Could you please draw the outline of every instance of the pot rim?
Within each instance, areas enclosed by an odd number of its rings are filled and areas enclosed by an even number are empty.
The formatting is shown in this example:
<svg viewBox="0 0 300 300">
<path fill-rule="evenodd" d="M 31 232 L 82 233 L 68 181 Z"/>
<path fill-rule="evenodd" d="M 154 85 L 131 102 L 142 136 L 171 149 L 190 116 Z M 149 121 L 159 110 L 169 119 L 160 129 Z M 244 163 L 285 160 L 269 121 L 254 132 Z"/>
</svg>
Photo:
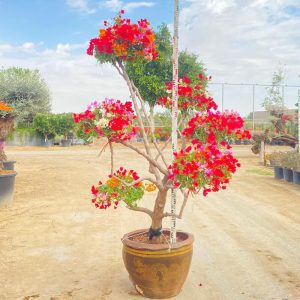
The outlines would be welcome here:
<svg viewBox="0 0 300 300">
<path fill-rule="evenodd" d="M 14 160 L 7 160 L 2 163 L 16 163 L 16 161 Z"/>
<path fill-rule="evenodd" d="M 0 174 L 0 178 L 5 177 L 15 177 L 17 174 L 17 172 L 13 171 L 12 173 L 4 174 Z"/>
<path fill-rule="evenodd" d="M 149 228 L 145 229 L 139 229 L 125 234 L 121 240 L 123 244 L 131 248 L 143 250 L 158 251 L 162 250 L 177 249 L 186 246 L 190 245 L 194 242 L 194 238 L 193 234 L 184 231 L 178 230 L 177 231 L 177 235 L 186 235 L 186 239 L 177 242 L 173 244 L 152 244 L 142 243 L 135 241 L 130 240 L 129 238 L 134 235 L 137 235 L 143 233 L 148 232 Z M 166 228 L 162 228 L 162 232 L 170 232 L 170 229 Z"/>
</svg>

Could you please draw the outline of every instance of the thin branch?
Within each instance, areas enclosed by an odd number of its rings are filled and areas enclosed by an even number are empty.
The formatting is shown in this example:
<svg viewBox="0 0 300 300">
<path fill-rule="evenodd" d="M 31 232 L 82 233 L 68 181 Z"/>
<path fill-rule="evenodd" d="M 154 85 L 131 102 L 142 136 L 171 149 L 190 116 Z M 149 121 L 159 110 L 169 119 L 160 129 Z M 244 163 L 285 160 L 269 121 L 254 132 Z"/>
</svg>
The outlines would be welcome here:
<svg viewBox="0 0 300 300">
<path fill-rule="evenodd" d="M 111 155 L 111 175 L 113 175 L 114 165 L 114 154 L 112 142 L 109 142 L 110 149 Z"/>
<path fill-rule="evenodd" d="M 147 158 L 142 151 L 140 154 L 141 154 L 150 162 L 152 163 L 153 167 L 153 172 L 156 178 L 156 180 L 161 182 L 161 178 L 159 173 L 158 170 L 164 174 L 166 174 L 167 170 L 164 170 L 163 167 L 158 164 L 157 163 L 152 157 L 150 146 L 148 142 L 148 141 L 144 126 L 138 106 L 136 99 L 136 95 L 134 91 L 129 77 L 122 63 L 117 61 L 118 65 L 118 67 L 116 63 L 114 65 L 117 69 L 119 73 L 125 80 L 128 86 L 134 106 L 137 117 L 138 123 L 141 129 L 143 137 L 143 141 L 147 154 Z"/>
<path fill-rule="evenodd" d="M 150 115 L 150 121 L 149 119 L 146 112 L 145 103 L 139 91 L 132 81 L 131 82 L 131 83 L 134 89 L 141 104 L 142 109 L 146 120 L 150 128 L 151 135 L 153 143 L 155 146 L 159 154 L 159 156 L 161 156 L 164 163 L 167 168 L 168 166 L 166 159 L 160 149 L 157 143 L 156 138 L 154 134 L 154 119 L 153 121 Z"/>
<path fill-rule="evenodd" d="M 160 150 L 161 151 L 159 152 L 163 152 L 170 142 L 171 140 L 171 135 L 166 142 L 165 142 L 163 146 Z M 155 161 L 156 159 L 157 161 L 160 156 L 160 153 L 155 157 Z M 181 124 L 182 122 L 182 120 L 181 118 L 178 124 L 178 128 Z"/>
<path fill-rule="evenodd" d="M 122 75 L 126 82 L 128 86 L 131 96 L 132 100 L 135 110 L 136 113 L 139 126 L 141 129 L 143 137 L 143 141 L 145 146 L 145 149 L 149 156 L 151 156 L 151 152 L 147 137 L 144 126 L 138 106 L 136 99 L 136 96 L 130 79 L 124 68 L 124 67 L 119 61 L 119 68 L 123 71 L 123 75 Z"/>
<path fill-rule="evenodd" d="M 143 212 L 147 214 L 151 217 L 152 217 L 153 213 L 151 210 L 143 207 L 135 207 L 128 205 L 125 207 L 128 208 L 130 210 L 136 211 Z"/>
<path fill-rule="evenodd" d="M 182 219 L 183 212 L 185 208 L 189 195 L 189 192 L 187 191 L 182 190 L 184 189 L 180 189 L 183 195 L 184 195 L 184 199 L 180 210 L 179 214 L 170 213 L 166 212 L 164 213 L 163 217 L 175 217 L 179 219 Z"/>
<path fill-rule="evenodd" d="M 120 75 L 125 79 L 124 75 L 121 71 L 117 64 L 115 63 L 117 62 L 112 62 L 113 66 L 115 66 L 115 67 Z"/>
<path fill-rule="evenodd" d="M 157 168 L 162 174 L 167 175 L 168 175 L 168 170 L 164 168 L 155 160 L 147 154 L 141 150 L 129 143 L 125 141 L 120 141 L 120 143 L 129 148 L 130 148 L 138 153 L 147 159 L 151 165 Z"/>
<path fill-rule="evenodd" d="M 167 146 L 170 142 L 171 140 L 171 135 L 166 142 L 165 142 L 163 146 L 160 150 L 160 152 L 163 152 Z M 159 156 L 160 158 L 160 154 L 159 152 L 155 158 L 155 160 L 158 160 Z"/>
<path fill-rule="evenodd" d="M 127 187 L 129 187 L 133 186 L 138 183 L 143 181 L 147 181 L 146 180 L 151 182 L 156 185 L 159 185 L 157 181 L 156 181 L 150 177 L 144 177 L 140 178 L 137 180 L 130 183 L 128 183 L 116 176 L 112 176 L 117 179 L 123 184 Z"/>
<path fill-rule="evenodd" d="M 184 197 L 184 198 L 180 211 L 179 216 L 182 217 L 183 212 L 185 208 L 189 195 L 189 191 L 185 191 L 182 189 L 180 189 Z"/>
</svg>

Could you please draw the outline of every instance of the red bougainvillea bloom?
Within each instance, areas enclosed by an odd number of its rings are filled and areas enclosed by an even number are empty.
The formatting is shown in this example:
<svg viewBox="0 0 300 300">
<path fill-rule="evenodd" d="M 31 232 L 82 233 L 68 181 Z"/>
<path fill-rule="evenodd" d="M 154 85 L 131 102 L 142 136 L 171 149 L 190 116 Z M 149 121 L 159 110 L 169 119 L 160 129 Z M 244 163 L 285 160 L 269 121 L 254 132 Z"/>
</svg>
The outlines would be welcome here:
<svg viewBox="0 0 300 300">
<path fill-rule="evenodd" d="M 104 23 L 105 28 L 99 30 L 99 37 L 91 39 L 86 53 L 90 55 L 98 54 L 101 60 L 110 62 L 117 58 L 121 60 L 133 60 L 139 57 L 141 57 L 147 60 L 155 60 L 158 54 L 156 50 L 155 39 L 154 33 L 150 27 L 150 23 L 145 19 L 141 19 L 136 23 L 131 23 L 130 19 L 123 18 L 124 11 L 122 10 L 111 25 L 106 21 Z"/>
<path fill-rule="evenodd" d="M 235 157 L 233 157 L 228 144 L 223 149 L 219 146 L 215 144 L 209 144 L 203 145 L 197 139 L 192 142 L 193 145 L 188 147 L 184 150 L 182 150 L 178 153 L 174 153 L 174 162 L 169 167 L 169 178 L 173 183 L 175 187 L 185 188 L 194 193 L 198 193 L 201 189 L 205 197 L 210 192 L 216 192 L 222 189 L 226 189 L 226 185 L 233 174 L 240 165 Z"/>
<path fill-rule="evenodd" d="M 74 114 L 74 121 L 81 127 L 87 138 L 87 139 L 91 139 L 93 137 L 107 137 L 109 141 L 128 140 L 135 136 L 136 131 L 133 125 L 133 121 L 136 117 L 132 108 L 132 102 L 127 102 L 123 103 L 119 100 L 110 99 L 106 98 L 102 103 L 93 102 L 84 113 Z"/>
<path fill-rule="evenodd" d="M 212 97 L 211 97 L 206 93 L 205 89 L 208 79 L 201 74 L 199 74 L 199 81 L 195 84 L 191 83 L 191 81 L 188 77 L 184 76 L 185 77 L 179 79 L 178 88 L 178 96 L 179 94 L 178 103 L 178 109 L 182 111 L 186 111 L 187 109 L 191 109 L 199 111 L 214 109 L 217 109 L 217 106 Z M 170 109 L 172 106 L 172 101 L 171 97 L 172 89 L 172 83 L 166 83 L 166 96 L 162 97 L 157 100 L 157 104 Z"/>
<path fill-rule="evenodd" d="M 243 129 L 244 122 L 238 113 L 231 111 L 226 111 L 222 113 L 218 111 L 215 112 L 209 111 L 205 113 L 197 113 L 195 117 L 191 118 L 183 132 L 183 135 L 190 138 L 195 138 L 204 143 L 214 144 L 215 143 L 219 143 L 225 139 L 231 138 L 240 140 L 243 139 L 248 139 L 251 137 L 248 130 Z"/>
</svg>

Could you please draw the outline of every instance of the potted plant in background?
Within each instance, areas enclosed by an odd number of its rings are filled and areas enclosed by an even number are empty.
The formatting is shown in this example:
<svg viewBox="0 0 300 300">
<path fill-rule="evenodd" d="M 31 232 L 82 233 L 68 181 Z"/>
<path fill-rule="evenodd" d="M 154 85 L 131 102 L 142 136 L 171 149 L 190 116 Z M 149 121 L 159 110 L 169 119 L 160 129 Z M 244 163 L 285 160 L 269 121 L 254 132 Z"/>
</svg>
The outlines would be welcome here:
<svg viewBox="0 0 300 300">
<path fill-rule="evenodd" d="M 290 182 L 294 181 L 293 180 L 293 170 L 292 170 L 294 165 L 293 154 L 294 153 L 290 151 L 288 152 L 284 152 L 282 155 L 282 156 L 283 176 L 285 181 Z"/>
<path fill-rule="evenodd" d="M 283 153 L 281 152 L 274 152 L 269 155 L 270 165 L 273 166 L 274 170 L 274 177 L 277 179 L 283 179 L 283 168 L 282 163 Z"/>
<path fill-rule="evenodd" d="M 48 114 L 38 113 L 40 114 L 36 114 L 33 120 L 33 126 L 36 132 L 41 136 L 42 136 L 41 145 L 47 147 L 51 146 L 52 145 L 52 141 L 51 139 L 55 136 L 56 132 L 55 131 L 56 123 L 56 119 L 54 115 L 52 114 Z"/>
<path fill-rule="evenodd" d="M 167 298 L 175 296 L 179 293 L 187 276 L 192 256 L 193 235 L 187 232 L 177 231 L 177 243 L 170 243 L 170 230 L 162 228 L 163 220 L 168 217 L 181 218 L 189 196 L 201 193 L 205 196 L 210 192 L 216 192 L 226 188 L 232 175 L 240 165 L 231 152 L 231 146 L 224 140 L 229 137 L 240 140 L 251 137 L 249 132 L 243 129 L 243 119 L 236 113 L 227 111 L 223 113 L 219 112 L 216 104 L 203 87 L 206 86 L 207 78 L 199 75 L 199 82 L 192 84 L 187 76 L 179 80 L 179 125 L 185 124 L 184 128 L 180 127 L 180 135 L 183 141 L 190 140 L 191 144 L 184 142 L 181 150 L 168 158 L 164 151 L 170 142 L 170 138 L 162 146 L 157 143 L 154 126 L 139 91 L 127 73 L 123 64 L 141 60 L 155 60 L 158 55 L 155 43 L 155 37 L 148 21 L 144 19 L 134 23 L 123 17 L 123 10 L 111 24 L 104 22 L 105 28 L 101 29 L 99 37 L 91 39 L 87 54 L 95 56 L 100 63 L 111 63 L 127 84 L 132 102 L 123 102 L 108 98 L 101 102 L 93 102 L 84 113 L 74 114 L 74 119 L 88 140 L 97 137 L 105 137 L 111 153 L 111 171 L 107 178 L 91 188 L 93 204 L 99 209 L 116 208 L 123 202 L 128 209 L 148 215 L 151 221 L 150 229 L 141 229 L 125 234 L 122 240 L 124 264 L 137 291 L 146 297 L 155 298 Z M 114 143 L 122 145 L 144 158 L 146 168 L 149 168 L 149 175 L 140 177 L 135 170 L 128 170 L 122 166 L 116 168 L 114 161 L 115 152 Z M 172 213 L 165 210 L 169 193 L 173 188 L 181 191 L 183 199 L 179 213 Z M 153 209 L 140 206 L 140 201 L 145 193 L 157 191 L 155 203 Z M 131 142 L 137 131 L 142 135 L 143 149 Z M 166 96 L 157 102 L 166 108 L 170 107 L 171 100 L 166 91 Z M 150 140 L 148 136 L 145 127 L 149 128 Z M 187 111 L 191 113 L 189 118 Z"/>
<path fill-rule="evenodd" d="M 12 200 L 15 181 L 15 177 L 17 173 L 12 169 L 5 169 L 5 165 L 7 158 L 4 151 L 5 141 L 8 134 L 13 130 L 14 122 L 14 117 L 12 114 L 13 109 L 4 103 L 5 102 L 0 101 L 0 204 L 8 200 Z"/>
<path fill-rule="evenodd" d="M 61 114 L 57 114 L 56 116 L 56 120 L 55 131 L 57 135 L 62 135 L 64 139 L 61 139 L 61 145 L 62 147 L 66 147 L 71 146 L 72 141 L 69 137 L 73 135 L 75 124 L 74 125 L 73 114 L 71 113 L 65 113 Z"/>
<path fill-rule="evenodd" d="M 298 152 L 294 151 L 291 155 L 292 156 L 291 159 L 293 163 L 292 165 L 293 177 L 293 183 L 299 185 L 300 185 L 300 154 Z"/>
</svg>

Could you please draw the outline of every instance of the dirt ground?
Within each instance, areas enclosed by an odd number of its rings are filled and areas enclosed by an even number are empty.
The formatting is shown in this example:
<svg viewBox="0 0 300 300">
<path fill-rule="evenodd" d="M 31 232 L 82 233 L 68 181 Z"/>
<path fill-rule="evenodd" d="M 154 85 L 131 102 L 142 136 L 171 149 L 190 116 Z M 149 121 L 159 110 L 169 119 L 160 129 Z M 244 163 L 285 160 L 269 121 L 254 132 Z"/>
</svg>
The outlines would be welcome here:
<svg viewBox="0 0 300 300">
<path fill-rule="evenodd" d="M 120 238 L 127 232 L 140 228 L 149 228 L 150 220 L 146 215 L 130 211 L 123 207 L 102 211 L 97 210 L 91 205 L 89 192 L 90 186 L 109 173 L 108 150 L 98 158 L 99 149 L 92 147 L 80 147 L 47 149 L 35 148 L 11 148 L 7 150 L 8 158 L 17 160 L 16 169 L 18 173 L 14 200 L 11 204 L 0 208 L 0 299 L 18 300 L 44 299 L 51 300 L 142 299 L 132 287 L 122 261 L 121 251 L 122 245 Z M 272 299 L 281 300 L 300 299 L 300 187 L 275 180 L 272 176 L 272 171 L 259 165 L 257 157 L 251 154 L 248 146 L 236 146 L 235 150 L 243 166 L 234 177 L 228 189 L 204 198 L 200 196 L 190 199 L 184 214 L 184 219 L 178 222 L 178 227 L 195 234 L 194 253 L 190 273 L 181 293 L 176 299 L 184 300 L 253 299 L 265 300 Z M 116 164 L 134 168 L 142 174 L 144 173 L 142 160 L 129 150 L 120 149 Z M 143 201 L 143 205 L 149 208 L 153 206 L 154 194 L 149 193 Z M 167 219 L 164 226 L 170 226 Z"/>
</svg>

